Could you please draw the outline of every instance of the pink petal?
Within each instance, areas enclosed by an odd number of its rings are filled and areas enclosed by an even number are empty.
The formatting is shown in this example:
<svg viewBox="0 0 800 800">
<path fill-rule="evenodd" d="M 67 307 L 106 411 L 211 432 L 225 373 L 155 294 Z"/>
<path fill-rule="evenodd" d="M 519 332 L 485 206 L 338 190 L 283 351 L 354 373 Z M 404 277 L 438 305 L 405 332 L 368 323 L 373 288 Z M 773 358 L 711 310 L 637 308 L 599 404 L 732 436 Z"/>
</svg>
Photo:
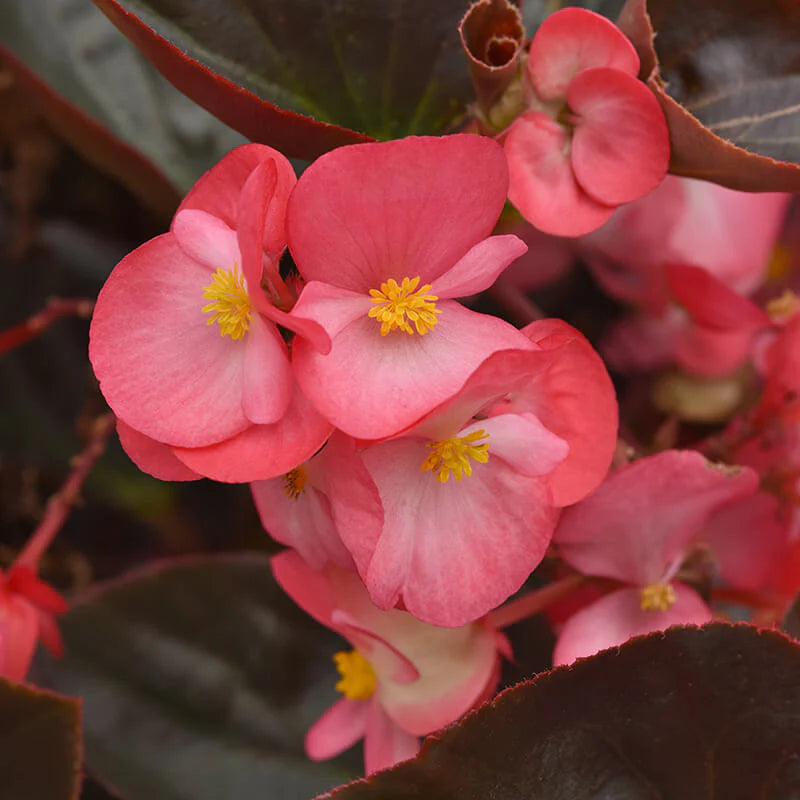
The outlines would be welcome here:
<svg viewBox="0 0 800 800">
<path fill-rule="evenodd" d="M 302 340 L 295 341 L 293 352 L 293 363 L 299 384 L 318 409 L 337 427 L 356 438 L 375 439 L 392 435 L 407 427 L 457 391 L 472 371 L 491 353 L 499 349 L 519 346 L 521 337 L 517 330 L 501 320 L 469 311 L 455 302 L 446 300 L 436 304 L 442 312 L 434 329 L 424 336 L 395 330 L 384 336 L 380 336 L 380 323 L 365 315 L 345 327 L 334 339 L 331 352 L 325 356 L 319 354 Z"/>
<path fill-rule="evenodd" d="M 239 434 L 216 444 L 200 448 L 174 448 L 175 455 L 192 470 L 212 479 L 224 482 L 243 483 L 277 477 L 284 474 L 310 458 L 324 443 L 332 431 L 332 426 L 320 416 L 296 386 L 291 401 L 285 415 L 276 423 L 269 425 L 251 425 Z"/>
<path fill-rule="evenodd" d="M 335 602 L 330 583 L 323 572 L 312 569 L 297 552 L 289 549 L 271 557 L 270 565 L 276 581 L 295 603 L 318 622 L 327 627 L 332 628 L 332 616 L 335 606 Z"/>
<path fill-rule="evenodd" d="M 552 536 L 555 514 L 542 481 L 518 474 L 499 459 L 473 464 L 473 474 L 457 483 L 454 478 L 443 484 L 420 468 L 430 451 L 421 440 L 400 439 L 366 448 L 361 454 L 380 492 L 385 514 L 384 528 L 364 578 L 373 601 L 381 608 L 392 608 L 401 597 L 409 613 L 431 624 L 453 627 L 466 624 L 491 610 L 518 589 L 540 561 Z M 347 546 L 353 533 L 343 526 L 341 534 Z"/>
<path fill-rule="evenodd" d="M 280 420 L 288 408 L 294 389 L 294 380 L 285 342 L 273 325 L 256 314 L 251 322 L 245 338 L 242 392 L 242 407 L 247 417 L 251 422 L 261 424 L 271 424 Z"/>
<path fill-rule="evenodd" d="M 661 315 L 635 314 L 623 317 L 611 326 L 601 342 L 600 351 L 609 367 L 613 370 L 624 372 L 643 372 L 655 370 L 670 365 L 674 359 L 675 346 L 687 325 L 686 316 L 674 305 Z"/>
<path fill-rule="evenodd" d="M 563 512 L 554 539 L 564 560 L 584 574 L 608 577 L 643 586 L 664 580 L 665 574 L 676 567 L 689 543 L 698 536 L 710 514 L 725 504 L 746 497 L 755 491 L 758 481 L 756 473 L 746 467 L 736 468 L 714 465 L 697 452 L 672 450 L 638 460 L 609 474 L 604 483 L 587 499 Z"/>
<path fill-rule="evenodd" d="M 275 323 L 309 340 L 313 347 L 323 354 L 327 354 L 331 347 L 331 340 L 323 327 L 314 319 L 306 319 L 291 313 L 287 313 L 268 302 L 263 307 L 263 315 Z"/>
<path fill-rule="evenodd" d="M 531 43 L 528 62 L 528 75 L 539 98 L 545 102 L 563 99 L 572 80 L 580 72 L 591 67 L 610 67 L 635 77 L 639 70 L 639 59 L 632 44 L 614 24 L 599 14 L 581 8 L 565 8 L 550 15 L 543 21 Z"/>
<path fill-rule="evenodd" d="M 290 314 L 287 326 L 293 329 L 296 324 L 307 324 L 313 322 L 322 327 L 328 338 L 327 348 L 321 349 L 312 338 L 309 342 L 325 356 L 330 352 L 331 345 L 330 340 L 343 330 L 348 324 L 361 317 L 366 316 L 373 305 L 369 295 L 359 292 L 354 292 L 326 283 L 311 281 L 305 285 L 295 305 Z"/>
<path fill-rule="evenodd" d="M 687 322 L 674 343 L 674 362 L 688 373 L 706 377 L 723 377 L 728 375 L 740 366 L 749 358 L 754 333 L 745 327 L 741 330 L 723 330 L 701 327 Z"/>
<path fill-rule="evenodd" d="M 7 594 L 0 602 L 0 676 L 13 681 L 21 682 L 25 680 L 35 649 L 38 632 L 38 612 L 28 601 L 13 594 Z"/>
<path fill-rule="evenodd" d="M 353 745 L 365 735 L 370 704 L 364 701 L 352 700 L 345 697 L 339 700 L 320 717 L 309 730 L 305 738 L 305 749 L 307 757 L 316 761 L 329 759 L 339 754 Z"/>
<path fill-rule="evenodd" d="M 245 342 L 220 335 L 218 325 L 208 325 L 209 316 L 203 313 L 203 290 L 210 282 L 209 270 L 185 255 L 172 234 L 161 235 L 139 247 L 117 265 L 101 291 L 94 312 L 90 334 L 90 357 L 107 401 L 116 414 L 141 433 L 168 444 L 197 448 L 234 435 L 250 424 L 242 409 L 242 369 Z"/>
<path fill-rule="evenodd" d="M 365 763 L 365 771 L 367 775 L 393 766 L 397 763 L 414 757 L 419 750 L 419 743 L 416 737 L 404 731 L 387 716 L 377 701 L 373 700 L 369 705 L 369 714 L 366 728 L 364 749 Z"/>
<path fill-rule="evenodd" d="M 278 254 L 285 247 L 285 210 L 288 198 L 296 182 L 294 171 L 288 160 L 277 150 L 261 144 L 247 144 L 236 148 L 200 178 L 181 203 L 178 213 L 185 209 L 200 209 L 221 219 L 234 230 L 237 226 L 240 198 L 242 190 L 251 173 L 261 164 L 268 161 L 273 162 L 277 172 L 277 180 L 264 231 L 264 249 L 271 254 Z"/>
<path fill-rule="evenodd" d="M 241 270 L 241 257 L 236 234 L 224 221 L 202 210 L 187 209 L 176 214 L 171 225 L 171 231 L 182 251 L 191 259 L 205 266 L 213 273 L 219 268 L 232 270 L 237 267 Z"/>
<path fill-rule="evenodd" d="M 497 278 L 510 263 L 527 251 L 527 245 L 515 235 L 490 236 L 476 245 L 450 269 L 434 282 L 432 292 L 441 299 L 466 296 L 480 292 L 492 285 Z"/>
<path fill-rule="evenodd" d="M 349 146 L 323 155 L 304 172 L 290 199 L 287 222 L 289 246 L 301 275 L 308 281 L 315 280 L 366 293 L 389 278 L 421 277 L 422 283 L 431 282 L 452 267 L 474 245 L 489 236 L 503 206 L 507 189 L 507 167 L 497 144 L 486 137 L 457 135 L 442 137 L 413 137 L 389 142 Z"/>
<path fill-rule="evenodd" d="M 660 104 L 648 87 L 633 77 L 616 69 L 599 68 L 582 71 L 570 84 L 567 95 L 570 108 L 580 119 L 575 128 L 572 143 L 571 161 L 577 183 L 596 201 L 613 206 L 636 200 L 657 187 L 666 174 L 670 156 L 669 133 Z"/>
<path fill-rule="evenodd" d="M 553 658 L 554 666 L 569 664 L 578 658 L 592 655 L 602 650 L 622 644 L 631 637 L 667 629 L 670 625 L 687 624 L 701 625 L 711 620 L 711 612 L 696 592 L 680 583 L 672 583 L 676 596 L 674 604 L 666 611 L 642 610 L 639 588 L 631 588 L 614 591 L 574 614 L 565 624 L 556 643 Z"/>
<path fill-rule="evenodd" d="M 508 132 L 504 144 L 509 166 L 509 199 L 526 220 L 544 232 L 564 236 L 580 236 L 599 228 L 613 213 L 613 206 L 598 202 L 587 194 L 576 181 L 570 156 L 571 143 L 568 130 L 543 113 L 527 113 L 517 119 Z"/>
<path fill-rule="evenodd" d="M 161 480 L 170 481 L 186 481 L 199 479 L 203 476 L 191 470 L 176 457 L 171 447 L 144 435 L 132 428 L 123 421 L 117 417 L 116 426 L 121 445 L 127 454 L 139 469 Z"/>
</svg>

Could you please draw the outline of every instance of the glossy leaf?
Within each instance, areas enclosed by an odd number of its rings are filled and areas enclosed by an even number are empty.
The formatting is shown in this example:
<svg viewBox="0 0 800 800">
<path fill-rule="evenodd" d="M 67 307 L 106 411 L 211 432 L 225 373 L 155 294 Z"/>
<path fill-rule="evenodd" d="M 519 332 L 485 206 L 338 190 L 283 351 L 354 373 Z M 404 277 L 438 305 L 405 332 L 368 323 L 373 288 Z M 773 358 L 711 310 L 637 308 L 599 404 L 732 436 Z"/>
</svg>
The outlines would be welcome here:
<svg viewBox="0 0 800 800">
<path fill-rule="evenodd" d="M 2 748 L 0 752 L 0 796 L 5 800 L 76 800 L 80 792 L 80 765 L 81 745 L 79 701 L 0 679 L 0 718 L 2 722 Z"/>
<path fill-rule="evenodd" d="M 316 764 L 306 760 L 301 743 L 308 727 L 335 698 L 336 673 L 331 658 L 342 642 L 300 611 L 274 582 L 267 557 L 247 554 L 164 563 L 93 591 L 61 619 L 67 654 L 60 663 L 41 657 L 37 675 L 51 685 L 84 698 L 86 761 L 88 771 L 129 800 L 217 800 L 221 798 L 303 800 L 350 778 L 360 770 L 335 762 Z"/>
<path fill-rule="evenodd" d="M 36 98 L 41 109 L 63 136 L 91 162 L 125 181 L 149 207 L 170 214 L 180 197 L 222 154 L 243 141 L 241 137 L 174 89 L 92 4 L 73 0 L 28 0 L 0 4 L 0 50 L 15 73 Z"/>
<path fill-rule="evenodd" d="M 312 158 L 333 147 L 371 137 L 386 139 L 415 134 L 442 132 L 457 120 L 473 96 L 466 61 L 461 51 L 457 27 L 469 4 L 463 0 L 341 0 L 335 4 L 322 0 L 243 0 L 234 4 L 220 0 L 95 0 L 111 19 L 179 89 L 253 140 L 271 144 L 290 156 Z"/>
<path fill-rule="evenodd" d="M 800 4 L 777 0 L 628 0 L 618 22 L 634 43 L 642 61 L 641 79 L 646 80 L 663 106 L 670 130 L 672 153 L 670 172 L 709 180 L 744 191 L 800 191 L 800 60 L 797 56 L 800 33 Z"/>
<path fill-rule="evenodd" d="M 712 623 L 701 628 L 681 627 L 639 638 L 565 668 L 559 668 L 508 690 L 458 725 L 427 739 L 418 758 L 330 794 L 334 800 L 400 800 L 414 796 L 434 800 L 551 800 L 558 797 L 573 800 L 697 800 L 705 798 L 790 800 L 800 787 L 800 645 L 778 633 L 745 626 Z"/>
</svg>

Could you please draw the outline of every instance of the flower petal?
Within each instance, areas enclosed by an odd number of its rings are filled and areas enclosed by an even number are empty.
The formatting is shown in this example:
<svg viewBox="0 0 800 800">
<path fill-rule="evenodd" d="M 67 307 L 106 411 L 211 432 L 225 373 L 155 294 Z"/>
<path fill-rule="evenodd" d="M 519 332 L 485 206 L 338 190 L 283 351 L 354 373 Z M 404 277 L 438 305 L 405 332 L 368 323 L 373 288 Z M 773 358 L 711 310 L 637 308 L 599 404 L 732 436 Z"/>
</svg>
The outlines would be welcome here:
<svg viewBox="0 0 800 800">
<path fill-rule="evenodd" d="M 161 480 L 170 481 L 186 481 L 200 479 L 201 475 L 193 471 L 177 458 L 171 447 L 144 435 L 129 426 L 121 419 L 117 418 L 116 426 L 121 445 L 127 454 L 139 469 Z"/>
<path fill-rule="evenodd" d="M 570 143 L 568 131 L 544 113 L 527 113 L 517 119 L 506 135 L 504 145 L 509 165 L 509 199 L 526 220 L 544 232 L 564 236 L 580 236 L 599 228 L 613 213 L 613 206 L 601 203 L 588 195 L 576 181 L 570 157 Z"/>
<path fill-rule="evenodd" d="M 666 175 L 670 156 L 669 134 L 664 114 L 658 101 L 647 86 L 633 77 L 615 69 L 598 68 L 582 71 L 570 84 L 567 97 L 570 108 L 580 119 L 575 128 L 572 141 L 571 162 L 578 184 L 597 202 L 615 206 L 638 199 L 657 187 Z"/>
<path fill-rule="evenodd" d="M 419 750 L 419 741 L 416 737 L 406 732 L 391 720 L 377 701 L 373 700 L 370 704 L 364 743 L 365 771 L 368 776 L 377 771 L 391 767 L 400 762 L 414 757 Z"/>
<path fill-rule="evenodd" d="M 305 752 L 309 758 L 316 761 L 329 759 L 339 754 L 353 745 L 365 735 L 370 703 L 344 697 L 328 708 L 309 730 L 305 738 Z"/>
<path fill-rule="evenodd" d="M 220 268 L 232 271 L 236 265 L 241 270 L 241 257 L 236 234 L 224 221 L 204 211 L 195 209 L 187 209 L 176 214 L 171 225 L 171 231 L 181 249 L 190 258 L 206 267 L 213 272 Z"/>
<path fill-rule="evenodd" d="M 288 408 L 294 389 L 294 379 L 285 343 L 273 324 L 255 314 L 245 337 L 242 392 L 242 407 L 247 417 L 251 422 L 259 424 L 271 424 L 279 421 Z"/>
</svg>

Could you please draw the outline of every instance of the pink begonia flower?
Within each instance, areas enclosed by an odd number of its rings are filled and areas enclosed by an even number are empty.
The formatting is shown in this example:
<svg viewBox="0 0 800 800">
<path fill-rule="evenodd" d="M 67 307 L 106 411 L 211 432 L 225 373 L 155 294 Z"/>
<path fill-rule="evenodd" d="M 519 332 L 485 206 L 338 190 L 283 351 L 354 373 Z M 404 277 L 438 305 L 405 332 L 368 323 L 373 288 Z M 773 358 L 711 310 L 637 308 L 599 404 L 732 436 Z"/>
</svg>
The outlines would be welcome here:
<svg viewBox="0 0 800 800">
<path fill-rule="evenodd" d="M 596 13 L 580 8 L 566 8 L 547 16 L 531 42 L 524 79 L 528 109 L 502 136 L 510 171 L 509 198 L 527 220 L 544 232 L 567 236 L 580 236 L 596 229 L 608 220 L 617 206 L 638 199 L 658 186 L 666 173 L 670 154 L 668 129 L 658 101 L 646 85 L 637 79 L 640 63 L 633 45 L 613 23 Z"/>
<path fill-rule="evenodd" d="M 197 182 L 178 209 L 169 232 L 145 243 L 118 263 L 98 296 L 90 333 L 90 356 L 103 393 L 129 434 L 123 437 L 138 454 L 137 463 L 155 474 L 167 472 L 174 455 L 192 471 L 224 480 L 251 480 L 286 471 L 283 463 L 270 472 L 268 446 L 284 450 L 301 439 L 297 454 L 290 454 L 295 464 L 313 454 L 331 430 L 295 387 L 287 349 L 276 322 L 311 340 L 324 351 L 331 345 L 326 333 L 314 322 L 292 318 L 286 313 L 294 300 L 278 273 L 278 261 L 285 247 L 285 218 L 287 199 L 296 181 L 291 165 L 278 151 L 256 144 L 237 147 Z M 314 432 L 300 435 L 290 427 Z"/>
<path fill-rule="evenodd" d="M 581 499 L 601 481 L 609 466 L 616 440 L 617 412 L 613 388 L 601 361 L 586 340 L 566 323 L 550 320 L 531 324 L 525 331 L 531 345 L 528 349 L 500 351 L 487 358 L 452 398 L 436 408 L 400 437 L 363 448 L 359 455 L 379 494 L 383 512 L 376 515 L 360 474 L 343 475 L 330 497 L 337 526 L 376 605 L 387 609 L 399 604 L 420 619 L 437 625 L 458 626 L 484 615 L 518 589 L 542 559 L 552 536 L 558 507 Z"/>
<path fill-rule="evenodd" d="M 498 349 L 526 346 L 524 337 L 504 320 L 469 311 L 450 298 L 473 294 L 487 288 L 510 262 L 527 250 L 514 235 L 490 236 L 505 201 L 508 176 L 502 149 L 489 138 L 472 135 L 413 137 L 397 141 L 342 147 L 321 157 L 304 172 L 291 196 L 287 216 L 289 247 L 299 271 L 307 283 L 291 315 L 299 319 L 316 320 L 325 328 L 333 343 L 329 354 L 320 353 L 312 341 L 297 337 L 293 349 L 293 362 L 300 387 L 316 406 L 336 427 L 359 439 L 379 439 L 401 431 L 454 393 L 481 361 Z"/>
<path fill-rule="evenodd" d="M 306 736 L 306 753 L 314 760 L 330 759 L 364 737 L 365 770 L 369 774 L 414 756 L 419 748 L 418 738 L 450 724 L 490 695 L 498 683 L 501 654 L 510 658 L 509 642 L 484 620 L 454 629 L 439 628 L 417 620 L 405 611 L 376 609 L 356 573 L 331 566 L 323 572 L 311 569 L 295 552 L 287 551 L 271 559 L 274 574 L 278 582 L 296 603 L 318 621 L 346 638 L 355 649 L 333 656 L 342 677 L 335 686 L 344 696 L 315 723 Z"/>
<path fill-rule="evenodd" d="M 576 243 L 584 259 L 605 290 L 617 299 L 635 304 L 650 313 L 663 314 L 671 300 L 664 269 L 667 264 L 685 264 L 703 268 L 739 295 L 750 295 L 766 277 L 768 266 L 791 195 L 775 193 L 756 194 L 735 191 L 709 182 L 668 175 L 659 187 L 642 199 L 618 209 L 604 226 Z"/>
<path fill-rule="evenodd" d="M 695 591 L 675 578 L 691 544 L 697 539 L 711 514 L 726 504 L 740 500 L 756 492 L 758 481 L 754 470 L 712 464 L 696 451 L 668 451 L 634 462 L 611 473 L 606 480 L 589 498 L 564 511 L 554 537 L 559 553 L 568 564 L 584 574 L 618 580 L 627 586 L 613 591 L 571 616 L 560 632 L 554 652 L 554 665 L 565 664 L 622 643 L 632 636 L 665 629 L 674 624 L 700 624 L 711 619 L 711 611 Z"/>
<path fill-rule="evenodd" d="M 38 578 L 34 570 L 26 565 L 13 565 L 4 575 L 0 575 L 0 676 L 18 682 L 24 681 L 34 655 L 37 639 L 41 641 L 54 656 L 59 657 L 63 650 L 62 641 L 55 620 L 55 615 L 63 613 L 67 610 L 67 604 L 56 591 Z"/>
</svg>

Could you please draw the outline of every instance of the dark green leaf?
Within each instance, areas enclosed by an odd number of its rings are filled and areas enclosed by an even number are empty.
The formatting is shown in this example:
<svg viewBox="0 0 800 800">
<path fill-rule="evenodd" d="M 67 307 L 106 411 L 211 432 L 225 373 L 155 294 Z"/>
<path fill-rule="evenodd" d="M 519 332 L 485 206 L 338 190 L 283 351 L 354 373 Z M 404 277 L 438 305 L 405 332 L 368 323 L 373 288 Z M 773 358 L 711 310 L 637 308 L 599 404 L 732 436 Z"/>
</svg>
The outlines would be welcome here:
<svg viewBox="0 0 800 800">
<path fill-rule="evenodd" d="M 247 555 L 170 562 L 94 591 L 61 619 L 68 654 L 61 663 L 40 658 L 39 671 L 48 684 L 84 698 L 87 769 L 129 800 L 268 800 L 305 800 L 350 778 L 359 771 L 336 762 L 316 764 L 305 759 L 302 743 L 306 729 L 336 697 L 332 655 L 341 642 L 300 611 L 277 587 L 265 556 Z"/>
<path fill-rule="evenodd" d="M 683 627 L 639 638 L 568 667 L 559 668 L 502 693 L 493 703 L 468 716 L 462 723 L 428 739 L 417 758 L 365 781 L 332 792 L 334 800 L 389 800 L 415 798 L 430 800 L 706 800 L 713 797 L 728 800 L 796 800 L 800 795 L 800 645 L 780 634 L 747 626 L 712 623 L 701 628 Z"/>
<path fill-rule="evenodd" d="M 0 797 L 6 800 L 76 800 L 80 791 L 80 703 L 72 699 L 0 679 L 0 718 L 2 722 L 2 733 L 0 751 Z"/>
</svg>

